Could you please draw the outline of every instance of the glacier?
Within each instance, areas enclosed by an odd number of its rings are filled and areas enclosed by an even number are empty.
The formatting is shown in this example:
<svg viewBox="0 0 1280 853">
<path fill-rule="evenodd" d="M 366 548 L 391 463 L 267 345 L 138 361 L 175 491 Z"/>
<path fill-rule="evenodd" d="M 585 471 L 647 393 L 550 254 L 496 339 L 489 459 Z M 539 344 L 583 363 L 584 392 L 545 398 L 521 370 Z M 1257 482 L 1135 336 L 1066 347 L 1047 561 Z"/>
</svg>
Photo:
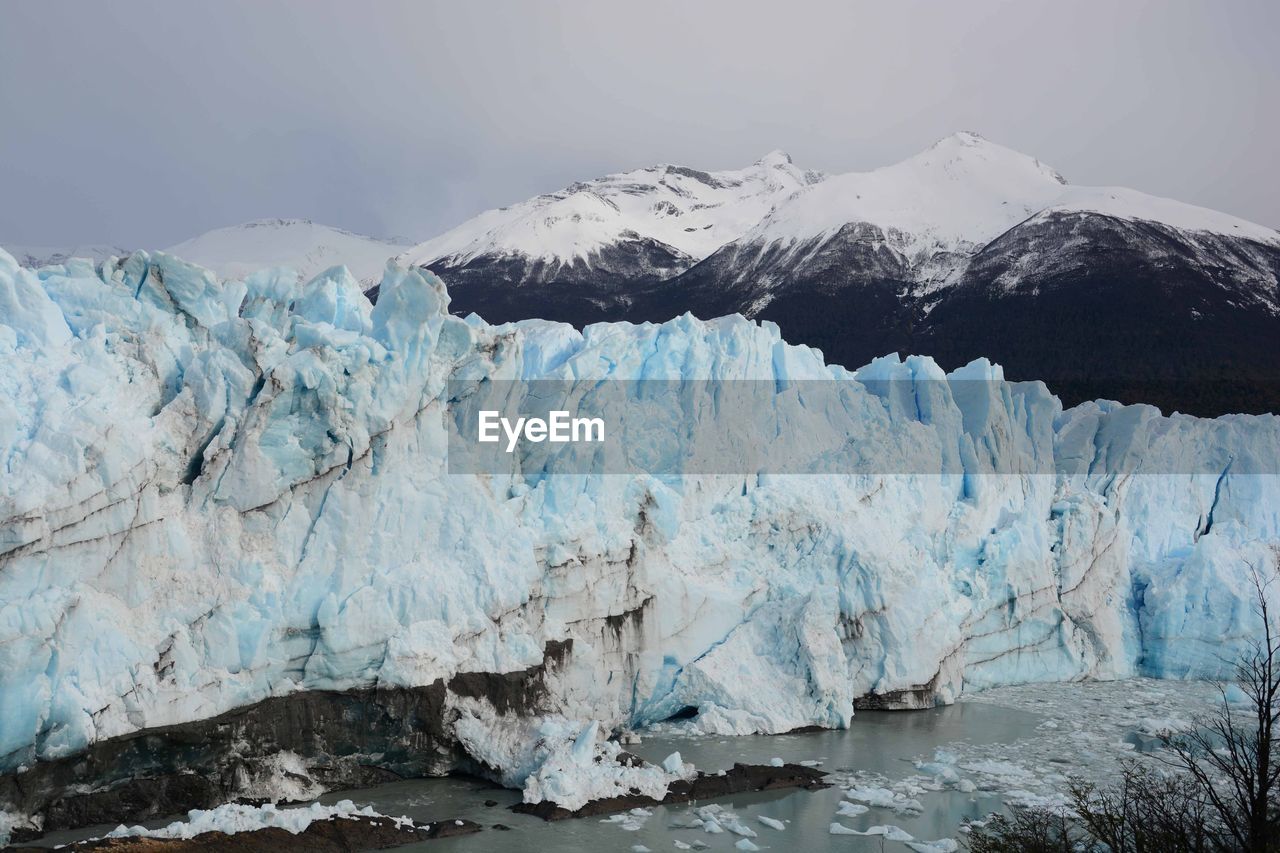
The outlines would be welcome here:
<svg viewBox="0 0 1280 853">
<path fill-rule="evenodd" d="M 854 725 L 855 708 L 925 708 L 995 684 L 1141 676 L 1219 678 L 1259 629 L 1253 576 L 1275 570 L 1280 546 L 1280 419 L 1273 415 L 1200 419 L 1102 401 L 1066 410 L 1042 383 L 1005 383 L 1000 367 L 981 361 L 947 374 L 927 357 L 887 357 L 855 371 L 825 364 L 820 351 L 784 343 L 775 325 L 733 318 L 572 327 L 538 320 L 499 326 L 449 315 L 446 287 L 429 272 L 388 263 L 375 306 L 343 266 L 301 283 L 291 270 L 268 269 L 231 281 L 163 252 L 26 270 L 0 249 L 0 811 L 23 816 L 43 806 L 17 796 L 39 769 L 132 734 L 209 719 L 265 701 L 344 691 L 438 688 L 431 773 L 467 766 L 569 808 L 631 787 L 659 793 L 679 774 L 651 766 L 592 772 L 594 764 L 620 768 L 614 735 L 682 714 L 707 733 L 746 733 Z M 907 453 L 940 459 L 938 473 L 660 476 L 529 472 L 448 473 L 448 382 L 458 380 L 744 379 L 847 382 L 846 411 L 887 456 Z M 471 688 L 474 674 L 536 673 L 538 697 L 518 700 Z M 1011 444 L 1052 461 L 1052 473 L 995 473 L 993 458 Z M 1168 463 L 1189 454 L 1204 464 L 1186 471 Z M 894 380 L 895 394 L 876 394 L 878 380 Z"/>
</svg>

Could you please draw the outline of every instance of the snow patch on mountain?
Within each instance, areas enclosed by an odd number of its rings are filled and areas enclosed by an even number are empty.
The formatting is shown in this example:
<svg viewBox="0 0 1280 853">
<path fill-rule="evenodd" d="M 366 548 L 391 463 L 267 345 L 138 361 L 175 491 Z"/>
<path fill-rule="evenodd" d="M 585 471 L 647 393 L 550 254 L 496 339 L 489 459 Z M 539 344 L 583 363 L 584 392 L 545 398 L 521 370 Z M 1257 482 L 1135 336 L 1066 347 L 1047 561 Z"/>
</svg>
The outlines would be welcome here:
<svg viewBox="0 0 1280 853">
<path fill-rule="evenodd" d="M 792 197 L 742 238 L 745 245 L 804 242 L 829 237 L 848 223 L 870 223 L 882 229 L 889 246 L 916 260 L 940 251 L 968 251 L 986 244 L 1017 224 L 1044 211 L 1086 211 L 1114 217 L 1157 222 L 1188 231 L 1205 231 L 1261 241 L 1280 242 L 1279 232 L 1228 215 L 1122 188 L 1072 186 L 1057 172 L 1036 159 L 988 141 L 976 134 L 963 132 L 946 137 L 922 153 L 896 164 L 867 172 L 837 175 Z"/>
<path fill-rule="evenodd" d="M 1095 213 L 1116 218 L 1160 223 L 1183 231 L 1212 233 L 1267 243 L 1280 243 L 1280 233 L 1275 230 L 1228 214 L 1178 201 L 1150 195 L 1123 187 L 1099 187 L 1069 186 L 1044 212 L 1080 212 Z"/>
<path fill-rule="evenodd" d="M 213 230 L 170 247 L 167 252 L 211 270 L 221 278 L 242 279 L 259 270 L 270 267 L 287 267 L 297 272 L 301 281 L 307 281 L 330 266 L 344 265 L 367 289 L 379 281 L 388 259 L 404 251 L 408 244 L 402 241 L 384 240 L 357 234 L 337 228 L 299 219 L 265 219 Z"/>
<path fill-rule="evenodd" d="M 744 236 L 743 244 L 802 241 L 832 234 L 846 224 L 866 222 L 879 226 L 891 237 L 891 245 L 911 256 L 930 250 L 963 248 L 983 244 L 1060 197 L 1065 179 L 1035 159 L 991 143 L 972 133 L 959 133 L 942 140 L 920 154 L 896 164 L 867 172 L 838 175 L 793 197 Z"/>
</svg>

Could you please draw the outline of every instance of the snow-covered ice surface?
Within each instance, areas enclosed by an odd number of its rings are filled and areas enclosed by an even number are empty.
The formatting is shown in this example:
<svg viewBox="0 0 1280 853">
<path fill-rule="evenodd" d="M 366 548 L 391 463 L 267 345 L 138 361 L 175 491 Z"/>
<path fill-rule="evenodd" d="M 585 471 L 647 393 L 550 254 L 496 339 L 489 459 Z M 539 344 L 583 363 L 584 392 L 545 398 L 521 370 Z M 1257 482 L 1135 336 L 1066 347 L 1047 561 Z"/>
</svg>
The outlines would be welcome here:
<svg viewBox="0 0 1280 853">
<path fill-rule="evenodd" d="M 1087 404 L 1065 412 L 1040 383 L 1004 383 L 999 368 L 980 361 L 947 376 L 929 358 L 883 359 L 855 374 L 824 363 L 816 351 L 783 343 L 776 327 L 735 318 L 571 327 L 534 321 L 499 327 L 448 316 L 445 287 L 429 273 L 389 267 L 376 308 L 345 269 L 329 270 L 302 286 L 292 271 L 268 270 L 230 282 L 167 254 L 136 254 L 98 270 L 83 262 L 28 272 L 0 251 L 0 743 L 0 772 L 72 754 L 103 738 L 199 718 L 297 690 L 426 685 L 462 672 L 512 672 L 540 664 L 548 642 L 572 640 L 572 654 L 548 676 L 544 716 L 520 721 L 481 701 L 449 696 L 449 735 L 527 796 L 576 802 L 616 790 L 635 769 L 609 763 L 609 735 L 696 709 L 695 726 L 712 733 L 782 732 L 804 725 L 848 727 L 858 696 L 906 707 L 953 701 L 968 689 L 1086 677 L 1211 676 L 1257 628 L 1247 564 L 1271 566 L 1280 526 L 1280 477 L 1255 473 L 1280 458 L 1280 417 L 1163 418 L 1151 407 Z M 843 412 L 884 456 L 933 454 L 946 474 L 688 477 L 544 475 L 542 469 L 473 476 L 447 473 L 447 380 L 485 378 L 596 382 L 604 378 L 826 380 L 849 384 Z M 1054 461 L 1061 474 L 989 475 L 1001 449 L 1012 444 Z M 1207 465 L 1200 473 L 1169 474 L 1169 460 L 1190 454 Z M 896 379 L 894 394 L 875 394 L 876 379 Z M 676 775 L 654 766 L 654 792 Z"/>
<path fill-rule="evenodd" d="M 340 819 L 386 817 L 369 806 L 358 807 L 350 800 L 343 800 L 331 806 L 317 803 L 295 808 L 279 808 L 271 804 L 258 806 L 227 804 L 212 809 L 191 811 L 185 820 L 176 821 L 163 827 L 151 829 L 140 826 L 121 826 L 104 836 L 108 838 L 142 837 L 162 839 L 189 839 L 207 832 L 234 834 L 270 828 L 279 828 L 295 835 L 305 831 L 313 822 Z M 391 818 L 400 826 L 411 827 L 415 824 L 409 818 Z"/>
</svg>

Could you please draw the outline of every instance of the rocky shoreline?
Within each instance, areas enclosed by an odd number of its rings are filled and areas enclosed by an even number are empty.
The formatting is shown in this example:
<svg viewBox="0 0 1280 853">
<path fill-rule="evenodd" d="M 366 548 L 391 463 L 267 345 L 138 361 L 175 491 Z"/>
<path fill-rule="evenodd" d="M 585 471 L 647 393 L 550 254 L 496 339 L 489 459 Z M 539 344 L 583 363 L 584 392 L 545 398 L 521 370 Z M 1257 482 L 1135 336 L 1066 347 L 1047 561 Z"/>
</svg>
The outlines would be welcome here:
<svg viewBox="0 0 1280 853">
<path fill-rule="evenodd" d="M 272 853 L 276 851 L 329 851 L 382 850 L 414 843 L 476 833 L 486 828 L 470 820 L 448 819 L 415 825 L 387 816 L 358 816 L 315 821 L 297 834 L 275 826 L 233 833 L 207 832 L 188 838 L 125 837 L 92 839 L 65 845 L 66 850 L 120 853 L 187 853 L 191 851 L 225 851 L 229 853 Z M 665 797 L 655 798 L 638 794 L 594 800 L 573 811 L 551 802 L 519 803 L 509 807 L 513 812 L 552 821 L 616 814 L 638 808 L 712 800 L 741 793 L 794 788 L 817 790 L 828 787 L 823 770 L 791 763 L 778 766 L 735 763 L 732 768 L 716 773 L 699 773 L 691 779 L 673 781 Z M 31 846 L 11 848 L 20 853 L 35 853 L 49 848 Z M 642 759 L 626 754 L 625 760 L 643 765 Z M 509 826 L 493 824 L 492 829 L 505 831 Z"/>
</svg>

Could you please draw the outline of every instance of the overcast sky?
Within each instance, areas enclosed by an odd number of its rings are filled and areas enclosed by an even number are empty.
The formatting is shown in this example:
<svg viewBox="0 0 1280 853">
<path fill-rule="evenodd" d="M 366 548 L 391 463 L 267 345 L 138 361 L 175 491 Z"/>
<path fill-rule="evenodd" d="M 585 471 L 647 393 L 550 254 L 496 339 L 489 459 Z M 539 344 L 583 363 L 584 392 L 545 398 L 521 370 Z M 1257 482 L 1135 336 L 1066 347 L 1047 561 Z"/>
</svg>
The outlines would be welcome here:
<svg viewBox="0 0 1280 853">
<path fill-rule="evenodd" d="M 1280 4 L 1272 0 L 1191 3 L 1107 2 L 722 2 L 330 2 L 326 0 L 185 2 L 8 0 L 0 10 L 0 242 L 55 245 L 97 242 L 156 249 L 216 227 L 264 217 L 304 217 L 370 234 L 425 239 L 478 212 L 608 172 L 669 161 L 706 169 L 741 167 L 780 147 L 801 166 L 835 172 L 873 168 L 904 158 L 957 129 L 973 130 L 1054 166 L 1075 183 L 1126 185 L 1280 226 L 1280 49 Z"/>
</svg>

